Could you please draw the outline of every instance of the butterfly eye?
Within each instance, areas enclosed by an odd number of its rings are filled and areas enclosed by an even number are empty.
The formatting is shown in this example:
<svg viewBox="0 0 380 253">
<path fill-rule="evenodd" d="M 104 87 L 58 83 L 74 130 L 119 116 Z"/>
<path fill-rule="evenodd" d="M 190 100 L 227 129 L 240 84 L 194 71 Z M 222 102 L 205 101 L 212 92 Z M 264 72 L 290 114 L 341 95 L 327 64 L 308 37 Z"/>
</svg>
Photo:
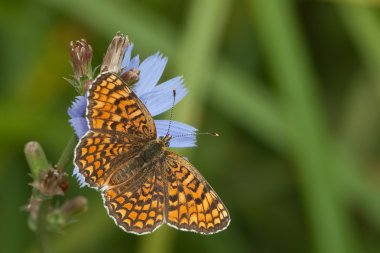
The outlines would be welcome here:
<svg viewBox="0 0 380 253">
<path fill-rule="evenodd" d="M 165 147 L 169 147 L 170 141 L 171 138 L 173 138 L 169 135 L 165 135 L 167 136 L 160 136 L 159 138 L 159 142 L 163 144 Z"/>
<path fill-rule="evenodd" d="M 168 134 L 163 138 L 163 140 L 165 144 L 165 146 L 169 146 L 170 142 L 170 141 L 172 138 L 172 136 Z"/>
</svg>

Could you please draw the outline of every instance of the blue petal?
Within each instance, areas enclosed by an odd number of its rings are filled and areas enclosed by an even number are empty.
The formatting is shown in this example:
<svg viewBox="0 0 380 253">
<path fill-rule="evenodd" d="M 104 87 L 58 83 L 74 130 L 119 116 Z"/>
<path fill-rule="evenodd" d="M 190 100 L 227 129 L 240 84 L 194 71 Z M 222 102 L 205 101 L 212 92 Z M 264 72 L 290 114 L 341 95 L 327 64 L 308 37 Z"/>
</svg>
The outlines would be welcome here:
<svg viewBox="0 0 380 253">
<path fill-rule="evenodd" d="M 184 137 L 180 137 L 170 140 L 170 142 L 169 147 L 176 148 L 183 148 L 196 147 L 196 137 L 194 136 L 188 136 Z"/>
<path fill-rule="evenodd" d="M 126 71 L 130 69 L 134 68 L 138 69 L 139 68 L 140 58 L 139 60 L 139 55 L 137 55 L 133 58 L 132 59 L 129 64 L 125 70 Z"/>
<path fill-rule="evenodd" d="M 83 187 L 87 185 L 86 181 L 85 183 L 85 179 L 84 177 L 79 171 L 78 167 L 76 166 L 75 165 L 73 172 L 73 176 L 76 178 L 79 183 L 80 187 Z"/>
<path fill-rule="evenodd" d="M 173 137 L 170 141 L 170 147 L 184 148 L 185 147 L 195 147 L 196 145 L 196 135 L 197 129 L 189 125 L 180 122 L 174 121 L 164 120 L 155 120 L 155 123 L 157 131 L 157 135 L 160 137 L 165 136 L 169 128 L 169 124 L 171 124 L 170 129 L 169 135 Z"/>
<path fill-rule="evenodd" d="M 81 117 L 83 116 L 86 109 L 86 100 L 85 96 L 77 96 L 68 110 L 68 113 L 71 118 L 76 117 Z"/>
<path fill-rule="evenodd" d="M 129 44 L 125 52 L 123 60 L 121 65 L 121 69 L 128 68 L 128 67 L 130 63 L 132 50 L 133 50 L 133 46 L 134 46 L 132 42 L 131 44 Z"/>
<path fill-rule="evenodd" d="M 70 124 L 73 128 L 76 135 L 77 135 L 78 139 L 85 135 L 88 130 L 89 130 L 88 127 L 86 119 L 83 117 L 74 117 L 69 120 Z"/>
<path fill-rule="evenodd" d="M 185 97 L 187 93 L 187 89 L 183 86 L 183 79 L 180 77 L 176 77 L 169 80 L 159 85 L 154 87 L 152 91 L 142 94 L 140 98 L 150 112 L 153 117 L 164 112 L 170 109 L 173 105 L 173 90 L 174 88 L 176 91 L 175 105 L 179 102 Z"/>
<path fill-rule="evenodd" d="M 156 54 L 149 57 L 142 62 L 139 67 L 140 73 L 140 79 L 136 84 L 134 88 L 135 93 L 139 96 L 140 96 L 147 92 L 151 91 L 158 82 L 163 72 L 167 62 L 167 58 L 162 56 L 160 53 L 156 53 Z"/>
</svg>

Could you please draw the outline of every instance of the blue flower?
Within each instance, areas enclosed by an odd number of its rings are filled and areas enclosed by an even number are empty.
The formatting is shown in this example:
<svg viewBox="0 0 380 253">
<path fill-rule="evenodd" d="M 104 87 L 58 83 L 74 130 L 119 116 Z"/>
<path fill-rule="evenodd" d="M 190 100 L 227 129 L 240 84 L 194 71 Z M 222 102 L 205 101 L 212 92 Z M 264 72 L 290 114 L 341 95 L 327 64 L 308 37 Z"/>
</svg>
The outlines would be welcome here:
<svg viewBox="0 0 380 253">
<path fill-rule="evenodd" d="M 158 82 L 162 75 L 167 62 L 167 58 L 163 57 L 159 52 L 147 58 L 140 64 L 140 60 L 138 55 L 131 59 L 133 44 L 130 44 L 125 51 L 124 57 L 121 66 L 121 74 L 133 68 L 140 70 L 140 80 L 134 85 L 133 90 L 150 112 L 153 117 L 166 111 L 170 110 L 173 104 L 173 89 L 176 90 L 175 104 L 181 101 L 187 93 L 182 77 L 175 77 L 158 85 Z M 171 121 L 170 131 L 169 134 L 173 137 L 168 145 L 171 147 L 176 147 L 180 148 L 196 146 L 196 135 L 197 129 L 189 125 L 175 121 Z M 79 139 L 88 131 L 88 124 L 84 117 L 87 101 L 85 96 L 77 96 L 68 111 L 70 117 L 69 121 Z M 155 120 L 158 137 L 166 136 L 169 126 L 169 120 Z"/>
</svg>

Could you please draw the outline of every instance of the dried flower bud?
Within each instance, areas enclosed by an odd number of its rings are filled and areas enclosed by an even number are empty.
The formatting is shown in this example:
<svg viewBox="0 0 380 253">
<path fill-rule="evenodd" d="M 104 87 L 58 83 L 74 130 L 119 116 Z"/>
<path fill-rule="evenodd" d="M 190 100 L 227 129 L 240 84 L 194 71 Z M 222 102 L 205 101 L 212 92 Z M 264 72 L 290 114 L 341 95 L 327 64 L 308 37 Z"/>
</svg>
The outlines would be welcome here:
<svg viewBox="0 0 380 253">
<path fill-rule="evenodd" d="M 121 75 L 121 77 L 126 83 L 126 84 L 130 86 L 134 84 L 139 80 L 140 70 L 136 69 L 137 68 L 133 68 L 125 72 Z"/>
<path fill-rule="evenodd" d="M 92 47 L 83 39 L 82 39 L 75 42 L 75 45 L 73 41 L 70 44 L 70 53 L 72 61 L 73 69 L 76 80 L 80 81 L 83 77 L 87 77 L 87 79 L 92 79 L 92 75 L 91 62 L 93 54 Z"/>
<path fill-rule="evenodd" d="M 121 64 L 124 56 L 124 54 L 129 42 L 128 37 L 123 35 L 119 32 L 118 32 L 113 39 L 109 46 L 105 55 L 103 59 L 103 62 L 100 71 L 101 73 L 106 72 L 108 71 L 117 73 L 119 72 L 121 68 Z"/>
<path fill-rule="evenodd" d="M 60 209 L 62 216 L 64 220 L 68 220 L 74 216 L 75 216 L 84 212 L 87 211 L 87 206 L 88 202 L 86 198 L 82 196 L 78 196 L 65 202 Z"/>
<path fill-rule="evenodd" d="M 53 232 L 61 232 L 64 227 L 76 221 L 78 215 L 86 211 L 87 209 L 87 199 L 82 196 L 78 196 L 74 198 L 67 201 L 60 207 L 51 207 L 46 215 L 46 230 Z"/>
<path fill-rule="evenodd" d="M 43 195 L 49 197 L 57 195 L 64 195 L 64 192 L 67 190 L 68 186 L 68 182 L 66 178 L 66 173 L 58 171 L 59 170 L 54 169 L 50 169 L 46 171 L 42 171 L 40 175 L 40 179 L 38 180 L 33 181 L 31 185 L 35 188 L 39 190 Z"/>
</svg>

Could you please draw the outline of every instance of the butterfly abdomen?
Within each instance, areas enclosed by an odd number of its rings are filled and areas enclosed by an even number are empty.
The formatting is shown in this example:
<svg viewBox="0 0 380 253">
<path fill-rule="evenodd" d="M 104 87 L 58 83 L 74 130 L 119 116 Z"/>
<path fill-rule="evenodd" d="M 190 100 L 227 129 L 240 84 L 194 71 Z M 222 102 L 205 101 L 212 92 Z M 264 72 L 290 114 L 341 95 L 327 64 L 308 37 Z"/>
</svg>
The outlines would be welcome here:
<svg viewBox="0 0 380 253">
<path fill-rule="evenodd" d="M 132 183 L 145 174 L 147 169 L 152 162 L 152 161 L 156 161 L 159 156 L 162 155 L 162 146 L 155 139 L 146 143 L 136 155 L 132 157 L 125 157 L 120 160 L 121 166 L 111 174 L 108 181 L 110 186 L 115 186 L 127 183 L 128 184 Z"/>
</svg>

